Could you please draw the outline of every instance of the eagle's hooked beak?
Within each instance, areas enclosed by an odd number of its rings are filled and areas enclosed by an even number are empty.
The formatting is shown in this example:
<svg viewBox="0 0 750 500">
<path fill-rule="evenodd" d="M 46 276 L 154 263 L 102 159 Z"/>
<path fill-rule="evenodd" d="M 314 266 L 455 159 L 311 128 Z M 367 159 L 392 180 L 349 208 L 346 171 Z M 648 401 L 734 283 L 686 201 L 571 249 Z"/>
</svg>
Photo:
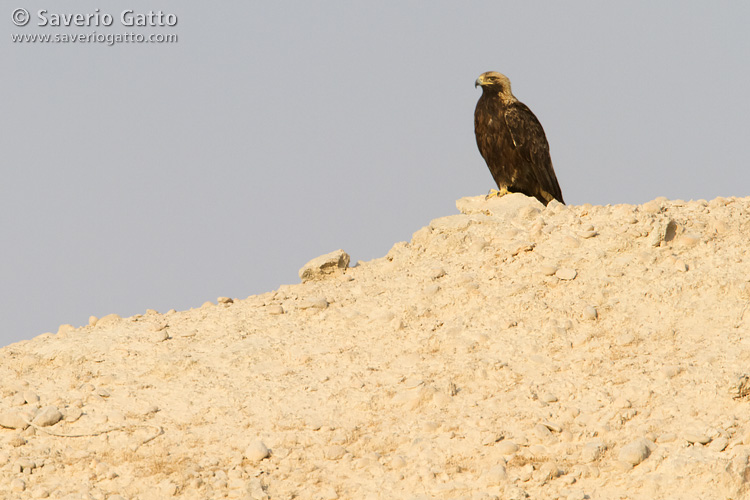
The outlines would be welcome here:
<svg viewBox="0 0 750 500">
<path fill-rule="evenodd" d="M 481 80 L 481 78 L 478 78 L 475 82 L 475 88 L 482 85 Z"/>
</svg>

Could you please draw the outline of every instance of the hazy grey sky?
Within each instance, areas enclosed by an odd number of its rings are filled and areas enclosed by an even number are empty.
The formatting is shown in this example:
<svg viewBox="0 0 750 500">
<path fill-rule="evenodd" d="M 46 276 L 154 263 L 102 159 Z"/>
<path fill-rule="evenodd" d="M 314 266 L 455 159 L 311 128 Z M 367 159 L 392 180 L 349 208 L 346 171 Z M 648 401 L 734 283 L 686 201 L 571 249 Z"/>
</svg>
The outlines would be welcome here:
<svg viewBox="0 0 750 500">
<path fill-rule="evenodd" d="M 485 193 L 495 185 L 474 143 L 473 110 L 481 91 L 473 86 L 478 74 L 492 69 L 509 75 L 515 95 L 535 112 L 546 129 L 555 170 L 568 204 L 640 203 L 658 197 L 692 199 L 750 195 L 750 102 L 750 2 L 403 2 L 191 2 L 2 0 L 0 10 L 3 103 L 0 139 L 2 145 L 0 346 L 56 329 L 61 324 L 85 325 L 88 317 L 196 307 L 219 296 L 244 297 L 298 281 L 297 270 L 310 258 L 342 247 L 356 261 L 379 257 L 434 218 L 455 213 L 455 199 Z M 13 34 L 88 35 L 134 34 L 177 34 L 177 43 L 13 43 Z M 39 9 L 58 14 L 91 14 L 112 15 L 112 26 L 40 26 Z M 133 28 L 120 24 L 124 10 L 175 14 L 177 26 Z M 17 28 L 12 18 L 17 7 L 29 10 L 30 24 Z"/>
</svg>

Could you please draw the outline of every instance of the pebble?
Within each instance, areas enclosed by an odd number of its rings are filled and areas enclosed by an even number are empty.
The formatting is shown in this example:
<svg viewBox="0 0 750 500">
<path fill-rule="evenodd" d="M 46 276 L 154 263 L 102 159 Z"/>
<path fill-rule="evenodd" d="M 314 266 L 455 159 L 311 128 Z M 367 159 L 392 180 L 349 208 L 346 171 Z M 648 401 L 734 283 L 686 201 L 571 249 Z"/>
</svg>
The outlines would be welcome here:
<svg viewBox="0 0 750 500">
<path fill-rule="evenodd" d="M 60 325 L 57 334 L 61 336 L 65 336 L 67 334 L 73 333 L 77 330 L 76 329 L 75 327 L 69 324 L 62 324 L 64 325 Z"/>
<path fill-rule="evenodd" d="M 518 479 L 523 482 L 528 482 L 532 477 L 534 470 L 533 464 L 525 464 L 518 472 Z"/>
<path fill-rule="evenodd" d="M 704 445 L 710 442 L 711 438 L 702 433 L 691 431 L 687 431 L 683 436 L 685 440 L 689 443 L 694 444 L 699 444 Z"/>
<path fill-rule="evenodd" d="M 541 466 L 538 472 L 536 479 L 541 482 L 545 482 L 550 480 L 555 479 L 560 476 L 562 472 L 557 466 L 557 465 L 551 462 L 544 462 Z"/>
<path fill-rule="evenodd" d="M 651 214 L 655 214 L 661 212 L 663 208 L 662 200 L 659 198 L 645 203 L 639 208 L 645 213 Z"/>
<path fill-rule="evenodd" d="M 325 451 L 324 455 L 326 459 L 331 460 L 338 460 L 342 458 L 347 452 L 343 446 L 339 445 L 333 445 L 328 447 Z"/>
<path fill-rule="evenodd" d="M 26 458 L 21 458 L 16 461 L 14 465 L 16 470 L 20 470 L 22 472 L 31 473 L 32 470 L 36 468 L 36 463 Z"/>
<path fill-rule="evenodd" d="M 26 483 L 22 479 L 16 478 L 11 481 L 10 485 L 11 491 L 16 492 L 21 492 L 25 491 L 26 487 Z"/>
<path fill-rule="evenodd" d="M 718 437 L 712 441 L 708 447 L 711 451 L 718 452 L 722 452 L 727 447 L 729 440 L 725 437 Z"/>
<path fill-rule="evenodd" d="M 519 450 L 519 446 L 515 442 L 507 440 L 503 440 L 495 445 L 495 449 L 501 454 L 506 455 L 510 455 L 515 453 Z"/>
<path fill-rule="evenodd" d="M 167 340 L 169 339 L 169 335 L 166 329 L 158 331 L 154 332 L 153 331 L 150 335 L 151 340 L 156 343 L 162 342 Z"/>
<path fill-rule="evenodd" d="M 549 276 L 555 275 L 558 269 L 557 267 L 550 265 L 542 265 L 539 269 L 542 275 Z"/>
<path fill-rule="evenodd" d="M 26 429 L 29 425 L 17 410 L 5 410 L 0 412 L 0 427 L 8 428 L 13 429 Z"/>
<path fill-rule="evenodd" d="M 673 442 L 677 439 L 677 435 L 673 433 L 664 433 L 659 436 L 657 440 L 661 443 L 666 443 Z"/>
<path fill-rule="evenodd" d="M 540 396 L 540 400 L 546 403 L 553 403 L 558 401 L 558 400 L 557 396 L 551 393 L 547 392 L 545 393 L 544 393 Z"/>
<path fill-rule="evenodd" d="M 59 422 L 63 417 L 62 413 L 54 406 L 46 406 L 40 410 L 34 418 L 32 423 L 38 426 L 44 427 L 51 426 Z"/>
<path fill-rule="evenodd" d="M 32 498 L 48 498 L 50 494 L 50 492 L 45 488 L 41 487 L 36 489 L 32 492 Z"/>
<path fill-rule="evenodd" d="M 303 283 L 313 280 L 323 279 L 330 275 L 342 273 L 349 267 L 350 257 L 347 253 L 340 249 L 333 252 L 312 259 L 301 268 L 298 273 L 300 278 Z"/>
<path fill-rule="evenodd" d="M 246 448 L 244 456 L 250 461 L 254 463 L 257 463 L 270 456 L 270 452 L 266 445 L 260 440 L 255 440 Z"/>
<path fill-rule="evenodd" d="M 507 480 L 507 473 L 505 465 L 496 465 L 489 470 L 485 475 L 488 485 L 493 486 L 504 484 Z"/>
<path fill-rule="evenodd" d="M 118 323 L 122 320 L 121 316 L 117 314 L 109 314 L 99 319 L 96 323 L 96 327 L 102 327 L 111 326 Z"/>
<path fill-rule="evenodd" d="M 598 314 L 597 309 L 593 306 L 589 305 L 585 307 L 584 308 L 583 313 L 583 317 L 588 320 L 595 320 L 598 318 Z"/>
<path fill-rule="evenodd" d="M 562 431 L 562 427 L 554 423 L 547 421 L 543 421 L 541 424 L 548 428 L 550 431 L 558 433 Z M 556 396 L 554 401 L 558 401 L 557 400 Z"/>
<path fill-rule="evenodd" d="M 579 233 L 580 238 L 588 239 L 598 235 L 598 234 L 593 228 L 588 230 L 584 230 L 583 232 Z"/>
<path fill-rule="evenodd" d="M 217 303 L 228 305 L 233 303 L 235 301 L 231 298 L 227 297 L 218 297 L 217 299 Z"/>
<path fill-rule="evenodd" d="M 11 397 L 10 401 L 10 405 L 13 406 L 21 406 L 27 403 L 26 402 L 26 401 L 23 394 L 19 392 L 18 392 Z"/>
<path fill-rule="evenodd" d="M 13 447 L 19 447 L 24 445 L 28 442 L 19 434 L 15 434 L 15 435 L 8 439 L 7 444 Z"/>
<path fill-rule="evenodd" d="M 562 280 L 571 280 L 575 279 L 577 275 L 577 271 L 573 269 L 567 268 L 559 268 L 555 273 L 556 277 Z"/>
<path fill-rule="evenodd" d="M 40 401 L 40 397 L 35 393 L 31 391 L 23 391 L 23 396 L 25 403 L 34 405 Z"/>
<path fill-rule="evenodd" d="M 619 460 L 632 465 L 635 466 L 639 464 L 649 456 L 651 452 L 652 443 L 644 438 L 640 438 L 622 447 L 618 455 Z"/>
<path fill-rule="evenodd" d="M 590 463 L 599 460 L 603 454 L 606 449 L 606 445 L 601 441 L 591 441 L 584 445 L 581 451 L 581 459 L 583 463 Z"/>
<path fill-rule="evenodd" d="M 267 312 L 272 315 L 279 315 L 284 314 L 284 310 L 282 306 L 279 304 L 273 304 L 268 306 L 267 307 Z"/>
<path fill-rule="evenodd" d="M 299 305 L 299 309 L 323 309 L 327 308 L 329 304 L 327 300 L 324 298 L 317 297 L 319 298 L 306 298 L 302 299 Z"/>
<path fill-rule="evenodd" d="M 99 319 L 95 316 L 90 316 L 88 320 L 88 325 L 92 327 L 96 325 Z"/>
<path fill-rule="evenodd" d="M 537 437 L 544 439 L 548 438 L 551 436 L 551 432 L 549 428 L 546 426 L 542 424 L 537 424 L 534 428 L 534 432 Z"/>
</svg>

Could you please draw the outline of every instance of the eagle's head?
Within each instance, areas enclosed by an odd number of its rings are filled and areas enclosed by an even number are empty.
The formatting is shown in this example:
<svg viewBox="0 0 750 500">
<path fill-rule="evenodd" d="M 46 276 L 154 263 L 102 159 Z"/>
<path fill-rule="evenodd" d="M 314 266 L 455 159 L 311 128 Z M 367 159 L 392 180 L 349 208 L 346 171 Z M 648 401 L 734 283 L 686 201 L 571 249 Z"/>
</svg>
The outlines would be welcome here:
<svg viewBox="0 0 750 500">
<path fill-rule="evenodd" d="M 484 92 L 487 92 L 499 95 L 499 97 L 505 101 L 514 101 L 515 99 L 511 91 L 511 87 L 509 79 L 504 75 L 497 72 L 491 71 L 483 73 L 479 76 L 475 83 L 475 87 L 481 86 Z"/>
</svg>

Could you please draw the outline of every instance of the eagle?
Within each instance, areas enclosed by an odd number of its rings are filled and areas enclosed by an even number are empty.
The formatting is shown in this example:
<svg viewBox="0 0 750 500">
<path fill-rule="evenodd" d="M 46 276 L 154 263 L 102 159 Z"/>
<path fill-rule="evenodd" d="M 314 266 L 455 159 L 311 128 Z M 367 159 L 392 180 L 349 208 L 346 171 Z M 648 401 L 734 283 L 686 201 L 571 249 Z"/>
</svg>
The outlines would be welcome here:
<svg viewBox="0 0 750 500">
<path fill-rule="evenodd" d="M 501 196 L 510 192 L 519 192 L 537 199 L 545 205 L 554 199 L 564 204 L 561 191 L 552 164 L 547 139 L 541 124 L 532 111 L 512 94 L 509 79 L 503 74 L 491 71 L 481 74 L 475 82 L 475 87 L 481 86 L 483 92 L 477 103 L 475 111 L 475 132 L 478 148 L 488 167 L 499 189 L 496 195 Z"/>
</svg>

